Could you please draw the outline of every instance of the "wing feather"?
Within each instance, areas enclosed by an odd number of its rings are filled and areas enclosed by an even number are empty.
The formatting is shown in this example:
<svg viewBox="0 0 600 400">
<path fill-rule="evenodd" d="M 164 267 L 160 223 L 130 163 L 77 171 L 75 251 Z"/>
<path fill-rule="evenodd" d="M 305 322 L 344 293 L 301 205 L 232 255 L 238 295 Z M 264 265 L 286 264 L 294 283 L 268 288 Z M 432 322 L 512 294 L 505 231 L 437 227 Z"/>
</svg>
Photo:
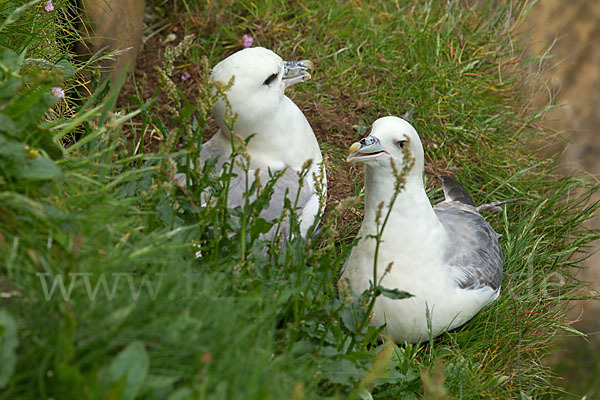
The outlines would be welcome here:
<svg viewBox="0 0 600 400">
<path fill-rule="evenodd" d="M 466 209 L 464 204 L 453 202 L 445 203 L 444 207 L 433 207 L 440 221 L 447 231 L 452 241 L 446 251 L 445 262 L 451 269 L 451 274 L 462 289 L 477 289 L 485 287 L 490 287 L 495 290 L 499 290 L 503 277 L 502 267 L 503 263 L 501 247 L 498 240 L 498 235 L 482 216 L 478 214 L 473 206 L 473 211 Z"/>
</svg>

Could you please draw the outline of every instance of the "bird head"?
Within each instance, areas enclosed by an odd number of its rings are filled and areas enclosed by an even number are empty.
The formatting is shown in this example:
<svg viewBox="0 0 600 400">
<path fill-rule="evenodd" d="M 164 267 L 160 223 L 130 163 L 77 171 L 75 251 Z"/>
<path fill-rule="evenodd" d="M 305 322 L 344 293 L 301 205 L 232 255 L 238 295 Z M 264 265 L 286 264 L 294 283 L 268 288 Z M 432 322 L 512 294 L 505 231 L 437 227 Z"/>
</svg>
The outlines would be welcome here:
<svg viewBox="0 0 600 400">
<path fill-rule="evenodd" d="M 376 167 L 388 169 L 392 170 L 391 160 L 400 168 L 407 162 L 406 158 L 408 155 L 414 159 L 415 163 L 411 170 L 421 173 L 423 166 L 423 148 L 418 134 L 411 124 L 401 118 L 392 116 L 388 116 L 379 119 L 373 123 L 370 135 L 355 143 L 350 146 L 347 161 L 351 163 L 358 162 L 364 163 L 370 167 Z"/>
<path fill-rule="evenodd" d="M 217 64 L 212 70 L 211 79 L 222 84 L 227 84 L 234 76 L 234 82 L 232 86 L 227 92 L 227 98 L 231 106 L 231 111 L 239 116 L 235 126 L 235 133 L 244 136 L 257 132 L 252 130 L 262 121 L 271 118 L 275 114 L 284 95 L 285 88 L 295 83 L 309 80 L 314 66 L 310 60 L 296 61 L 284 61 L 276 54 L 270 50 L 260 47 L 254 47 L 238 51 Z M 222 131 L 228 132 L 225 122 L 226 105 L 223 100 L 219 100 L 212 111 Z"/>
</svg>

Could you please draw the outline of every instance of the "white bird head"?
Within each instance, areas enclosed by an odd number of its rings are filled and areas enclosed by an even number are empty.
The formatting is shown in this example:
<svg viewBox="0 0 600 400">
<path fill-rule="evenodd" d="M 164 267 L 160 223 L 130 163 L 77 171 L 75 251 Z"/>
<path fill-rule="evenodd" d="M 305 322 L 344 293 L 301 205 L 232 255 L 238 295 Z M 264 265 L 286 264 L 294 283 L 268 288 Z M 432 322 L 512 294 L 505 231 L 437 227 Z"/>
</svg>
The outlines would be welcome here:
<svg viewBox="0 0 600 400">
<path fill-rule="evenodd" d="M 257 132 L 255 127 L 260 126 L 262 121 L 269 120 L 275 114 L 284 95 L 285 88 L 295 83 L 305 81 L 311 78 L 310 72 L 315 68 L 310 60 L 296 61 L 284 61 L 276 54 L 270 50 L 260 47 L 254 47 L 238 51 L 217 64 L 212 70 L 211 77 L 213 81 L 226 84 L 234 77 L 234 84 L 227 92 L 227 97 L 234 114 L 239 114 L 234 127 L 235 133 L 244 137 Z M 220 99 L 213 109 L 213 114 L 219 126 L 223 132 L 229 132 L 225 123 L 226 103 Z"/>
<path fill-rule="evenodd" d="M 349 149 L 348 162 L 362 162 L 371 167 L 382 168 L 392 170 L 390 159 L 393 159 L 396 166 L 400 169 L 404 164 L 407 151 L 415 162 L 410 172 L 422 173 L 424 156 L 422 144 L 418 134 L 411 124 L 401 118 L 392 116 L 388 116 L 379 119 L 373 123 L 370 135 L 351 145 Z"/>
</svg>

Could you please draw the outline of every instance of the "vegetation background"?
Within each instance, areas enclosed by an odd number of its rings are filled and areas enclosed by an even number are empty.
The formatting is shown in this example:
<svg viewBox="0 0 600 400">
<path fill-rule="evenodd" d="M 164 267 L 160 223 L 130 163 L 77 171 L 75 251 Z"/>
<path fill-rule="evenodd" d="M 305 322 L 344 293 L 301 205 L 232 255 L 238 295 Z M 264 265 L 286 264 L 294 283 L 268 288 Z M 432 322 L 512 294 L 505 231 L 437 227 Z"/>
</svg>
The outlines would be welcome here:
<svg viewBox="0 0 600 400">
<path fill-rule="evenodd" d="M 524 36 L 517 34 L 533 2 L 513 1 L 475 2 L 399 1 L 351 2 L 217 1 L 198 2 L 148 2 L 144 45 L 133 82 L 126 85 L 120 98 L 100 83 L 93 63 L 79 63 L 67 50 L 78 37 L 63 2 L 55 0 L 52 11 L 44 11 L 45 3 L 4 1 L 0 5 L 0 326 L 0 398 L 166 398 L 175 399 L 200 398 L 361 398 L 391 399 L 408 398 L 556 398 L 567 395 L 542 360 L 557 335 L 577 334 L 565 317 L 566 304 L 581 284 L 571 276 L 597 232 L 585 226 L 598 206 L 588 199 L 598 188 L 590 180 L 559 174 L 557 157 L 544 156 L 543 150 L 557 135 L 540 121 L 552 105 L 536 106 L 531 101 L 539 86 L 538 64 L 543 57 L 524 53 Z M 362 171 L 344 164 L 346 146 L 364 135 L 369 124 L 380 115 L 409 113 L 425 144 L 429 193 L 434 202 L 442 198 L 436 176 L 441 173 L 456 175 L 478 203 L 520 197 L 530 199 L 487 217 L 501 235 L 506 264 L 502 296 L 466 325 L 426 345 L 399 345 L 380 340 L 375 329 L 363 325 L 368 294 L 357 298 L 335 289 L 339 272 L 361 220 Z M 210 167 L 189 171 L 199 184 L 184 191 L 171 178 L 176 171 L 184 171 L 214 128 L 209 111 L 215 100 L 208 78 L 209 66 L 242 47 L 243 34 L 287 59 L 312 59 L 318 67 L 312 81 L 287 93 L 306 113 L 328 158 L 329 198 L 321 232 L 306 240 L 295 235 L 284 248 L 257 239 L 271 224 L 256 217 L 269 198 L 269 184 L 252 188 L 260 194 L 257 201 L 232 211 L 223 207 L 229 177 L 215 175 Z M 218 201 L 199 208 L 198 193 L 210 186 Z M 96 91 L 79 100 L 84 79 Z M 67 98 L 56 97 L 53 87 L 63 87 Z"/>
</svg>

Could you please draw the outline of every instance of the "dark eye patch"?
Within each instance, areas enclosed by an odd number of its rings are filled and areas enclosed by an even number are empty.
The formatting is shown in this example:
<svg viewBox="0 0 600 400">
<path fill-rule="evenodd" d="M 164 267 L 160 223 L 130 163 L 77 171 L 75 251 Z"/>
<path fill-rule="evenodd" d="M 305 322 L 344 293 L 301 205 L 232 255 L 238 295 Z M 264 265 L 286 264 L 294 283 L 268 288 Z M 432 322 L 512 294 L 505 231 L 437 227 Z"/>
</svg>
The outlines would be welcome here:
<svg viewBox="0 0 600 400">
<path fill-rule="evenodd" d="M 272 82 L 276 80 L 278 76 L 278 73 L 273 73 L 265 80 L 263 84 L 269 86 Z"/>
<path fill-rule="evenodd" d="M 395 142 L 395 145 L 401 149 L 403 149 L 405 144 L 408 141 L 406 140 L 399 140 Z"/>
</svg>

